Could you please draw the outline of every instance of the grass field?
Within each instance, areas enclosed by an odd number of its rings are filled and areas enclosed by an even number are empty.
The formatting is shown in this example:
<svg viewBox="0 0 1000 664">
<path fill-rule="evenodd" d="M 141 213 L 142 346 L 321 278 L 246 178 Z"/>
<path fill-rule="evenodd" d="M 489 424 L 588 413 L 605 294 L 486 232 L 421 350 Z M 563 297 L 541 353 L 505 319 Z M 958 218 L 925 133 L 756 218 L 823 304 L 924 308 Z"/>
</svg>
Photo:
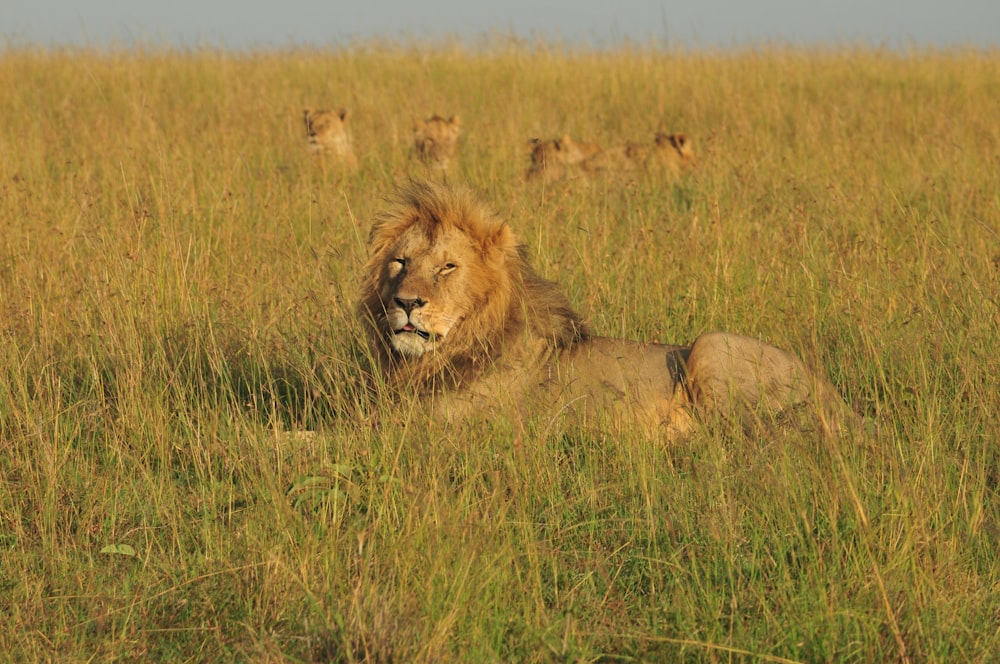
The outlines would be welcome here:
<svg viewBox="0 0 1000 664">
<path fill-rule="evenodd" d="M 777 47 L 727 52 L 579 51 L 495 40 L 482 46 L 372 44 L 334 51 L 0 50 L 0 521 L 0 660 L 49 661 L 614 662 L 645 661 L 982 661 L 1000 657 L 1000 114 L 1000 53 L 976 51 L 793 50 Z M 869 425 L 864 439 L 833 441 L 808 433 L 750 437 L 707 427 L 686 444 L 668 447 L 634 434 L 557 430 L 536 421 L 521 445 L 505 420 L 449 431 L 408 408 L 366 403 L 359 396 L 360 329 L 352 314 L 369 222 L 397 181 L 423 173 L 408 156 L 411 118 L 460 113 L 464 134 L 452 178 L 481 191 L 520 233 L 542 274 L 561 282 L 597 333 L 682 343 L 711 328 L 754 335 L 796 352 L 824 371 Z M 684 131 L 700 159 L 692 175 L 670 183 L 648 175 L 529 187 L 524 141 L 568 134 L 608 145 L 650 137 L 657 130 Z M 300 108 L 348 106 L 359 169 L 350 173 L 306 152 Z"/>
</svg>

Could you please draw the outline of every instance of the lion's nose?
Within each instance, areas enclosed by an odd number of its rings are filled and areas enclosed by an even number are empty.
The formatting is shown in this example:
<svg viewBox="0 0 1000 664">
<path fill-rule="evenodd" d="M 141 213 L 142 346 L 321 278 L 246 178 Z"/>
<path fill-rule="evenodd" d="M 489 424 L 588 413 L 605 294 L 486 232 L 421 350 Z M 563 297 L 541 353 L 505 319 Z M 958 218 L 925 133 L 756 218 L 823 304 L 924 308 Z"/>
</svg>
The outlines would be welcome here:
<svg viewBox="0 0 1000 664">
<path fill-rule="evenodd" d="M 419 308 L 425 305 L 426 301 L 420 298 L 404 298 L 396 297 L 395 300 L 396 304 L 404 310 L 409 315 L 414 309 Z"/>
</svg>

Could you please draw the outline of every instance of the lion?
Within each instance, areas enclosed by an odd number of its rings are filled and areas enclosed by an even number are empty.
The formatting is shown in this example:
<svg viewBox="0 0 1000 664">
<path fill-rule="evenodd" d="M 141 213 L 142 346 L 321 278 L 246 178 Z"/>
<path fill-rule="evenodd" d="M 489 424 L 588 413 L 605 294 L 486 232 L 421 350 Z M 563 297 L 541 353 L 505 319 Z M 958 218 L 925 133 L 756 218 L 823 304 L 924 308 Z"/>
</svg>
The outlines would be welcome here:
<svg viewBox="0 0 1000 664">
<path fill-rule="evenodd" d="M 334 155 L 346 165 L 352 168 L 358 166 L 346 125 L 351 113 L 347 108 L 341 108 L 334 111 L 326 110 L 318 110 L 306 107 L 303 111 L 303 118 L 307 135 L 307 144 L 310 151 L 314 153 L 329 153 Z"/>
<path fill-rule="evenodd" d="M 591 142 L 576 142 L 569 134 L 556 139 L 544 140 L 536 138 L 530 139 L 527 144 L 531 162 L 526 175 L 526 180 L 540 180 L 547 182 L 564 178 L 568 172 L 567 167 L 574 166 L 600 152 L 601 148 L 599 144 Z"/>
<path fill-rule="evenodd" d="M 460 120 L 458 115 L 452 115 L 448 120 L 436 114 L 424 121 L 416 117 L 413 121 L 413 128 L 414 150 L 419 160 L 425 164 L 436 167 L 444 172 L 448 169 L 457 152 L 458 139 L 460 134 Z"/>
<path fill-rule="evenodd" d="M 754 338 L 724 332 L 703 333 L 687 346 L 622 340 L 594 335 L 557 285 L 537 274 L 515 232 L 469 190 L 415 181 L 401 189 L 393 205 L 375 217 L 368 240 L 369 257 L 363 273 L 358 309 L 371 347 L 378 382 L 399 395 L 413 394 L 429 405 L 433 418 L 456 424 L 478 416 L 540 407 L 586 420 L 607 415 L 667 442 L 686 439 L 699 421 L 716 417 L 754 423 L 812 406 L 813 422 L 833 423 L 846 406 L 833 387 L 792 354 Z"/>
<path fill-rule="evenodd" d="M 662 132 L 657 132 L 654 137 L 653 148 L 649 155 L 657 167 L 662 166 L 674 174 L 679 174 L 693 167 L 695 163 L 695 154 L 690 139 L 683 133 L 675 133 L 669 134 Z"/>
<path fill-rule="evenodd" d="M 671 175 L 679 175 L 694 165 L 695 157 L 690 139 L 683 133 L 668 134 L 664 132 L 657 132 L 651 142 L 629 142 L 624 145 L 599 151 L 582 161 L 580 166 L 585 173 L 594 174 L 632 171 L 641 168 L 652 170 L 664 170 Z"/>
<path fill-rule="evenodd" d="M 589 175 L 625 172 L 636 170 L 640 166 L 644 164 L 649 151 L 648 146 L 636 143 L 628 143 L 623 146 L 616 146 L 601 150 L 589 158 L 581 162 L 580 166 L 583 171 Z"/>
</svg>

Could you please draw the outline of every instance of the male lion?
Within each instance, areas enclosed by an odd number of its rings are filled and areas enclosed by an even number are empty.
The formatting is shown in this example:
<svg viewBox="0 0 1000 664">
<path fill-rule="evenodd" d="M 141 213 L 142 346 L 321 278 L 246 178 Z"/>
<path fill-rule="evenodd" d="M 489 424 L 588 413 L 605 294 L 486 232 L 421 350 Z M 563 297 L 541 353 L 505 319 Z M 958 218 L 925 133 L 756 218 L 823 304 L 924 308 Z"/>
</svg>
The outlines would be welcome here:
<svg viewBox="0 0 1000 664">
<path fill-rule="evenodd" d="M 334 111 L 305 108 L 302 113 L 307 135 L 307 142 L 309 150 L 315 153 L 328 152 L 336 156 L 346 165 L 353 168 L 357 166 L 357 162 L 346 127 L 347 120 L 350 116 L 350 110 L 343 108 Z"/>
<path fill-rule="evenodd" d="M 835 390 L 789 353 L 751 338 L 720 332 L 702 334 L 689 347 L 636 342 L 593 336 L 557 285 L 537 275 L 515 233 L 469 192 L 428 183 L 413 183 L 402 190 L 394 206 L 377 216 L 369 236 L 370 257 L 364 272 L 359 309 L 384 381 L 392 390 L 429 398 L 436 415 L 452 422 L 473 414 L 540 406 L 586 418 L 606 413 L 623 423 L 636 423 L 651 435 L 674 441 L 689 433 L 697 416 L 745 419 L 771 416 L 811 403 L 822 420 L 831 422 L 843 404 Z"/>
<path fill-rule="evenodd" d="M 413 125 L 414 148 L 418 158 L 424 163 L 435 167 L 443 171 L 447 170 L 456 153 L 460 130 L 459 115 L 453 115 L 448 119 L 435 115 L 425 120 L 414 118 Z"/>
</svg>

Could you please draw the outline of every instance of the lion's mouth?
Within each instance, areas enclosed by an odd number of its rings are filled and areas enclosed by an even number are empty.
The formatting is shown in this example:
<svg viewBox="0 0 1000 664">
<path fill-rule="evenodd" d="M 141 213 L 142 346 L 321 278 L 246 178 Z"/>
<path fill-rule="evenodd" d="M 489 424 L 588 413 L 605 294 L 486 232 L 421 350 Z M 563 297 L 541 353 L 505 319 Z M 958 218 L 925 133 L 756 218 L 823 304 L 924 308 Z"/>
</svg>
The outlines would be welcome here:
<svg viewBox="0 0 1000 664">
<path fill-rule="evenodd" d="M 397 335 L 405 333 L 410 333 L 415 334 L 425 340 L 429 340 L 431 336 L 429 332 L 420 329 L 409 323 L 408 323 L 393 333 Z"/>
</svg>

